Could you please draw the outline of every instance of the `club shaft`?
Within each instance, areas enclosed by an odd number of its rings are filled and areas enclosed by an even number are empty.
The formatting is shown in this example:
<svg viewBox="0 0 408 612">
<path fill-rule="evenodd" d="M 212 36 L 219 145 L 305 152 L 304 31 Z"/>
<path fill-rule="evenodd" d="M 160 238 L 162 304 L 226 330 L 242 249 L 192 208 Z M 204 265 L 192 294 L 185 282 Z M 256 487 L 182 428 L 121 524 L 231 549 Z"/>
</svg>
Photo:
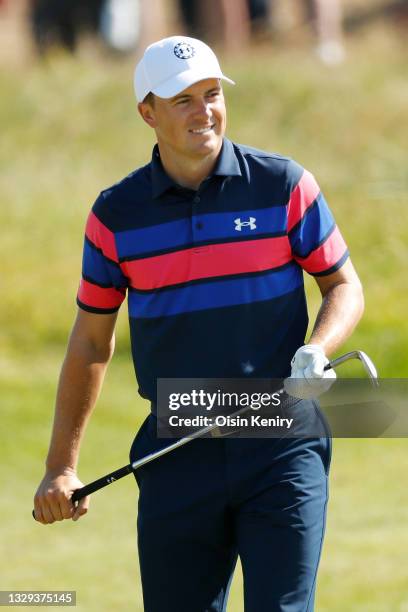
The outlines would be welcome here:
<svg viewBox="0 0 408 612">
<path fill-rule="evenodd" d="M 133 471 L 156 459 L 188 443 L 197 438 L 199 438 L 212 431 L 218 427 L 217 423 L 210 425 L 198 430 L 188 436 L 184 437 L 169 445 L 157 451 L 153 452 L 134 462 L 130 466 Z M 232 413 L 231 417 L 234 417 L 248 411 L 251 407 L 246 406 Z M 279 394 L 283 392 L 283 388 L 275 392 Z"/>
</svg>

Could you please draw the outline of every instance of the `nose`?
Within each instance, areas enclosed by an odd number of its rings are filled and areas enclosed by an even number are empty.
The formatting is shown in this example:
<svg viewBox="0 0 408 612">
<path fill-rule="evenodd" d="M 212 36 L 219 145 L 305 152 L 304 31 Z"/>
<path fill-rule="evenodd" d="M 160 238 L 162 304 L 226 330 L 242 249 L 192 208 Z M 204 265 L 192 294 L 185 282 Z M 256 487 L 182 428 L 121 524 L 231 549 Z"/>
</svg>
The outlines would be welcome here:
<svg viewBox="0 0 408 612">
<path fill-rule="evenodd" d="M 211 116 L 211 110 L 210 103 L 206 99 L 205 97 L 201 97 L 196 100 L 193 111 L 195 115 L 202 116 L 204 116 L 208 118 Z"/>
</svg>

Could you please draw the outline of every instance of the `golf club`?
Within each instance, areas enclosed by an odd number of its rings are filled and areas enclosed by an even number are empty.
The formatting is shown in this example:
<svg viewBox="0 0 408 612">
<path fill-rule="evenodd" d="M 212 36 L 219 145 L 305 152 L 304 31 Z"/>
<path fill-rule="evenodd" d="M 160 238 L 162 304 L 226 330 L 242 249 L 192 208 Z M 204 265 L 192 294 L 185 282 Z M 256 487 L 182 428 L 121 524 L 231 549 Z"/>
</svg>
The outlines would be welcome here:
<svg viewBox="0 0 408 612">
<path fill-rule="evenodd" d="M 199 438 L 212 431 L 218 429 L 217 424 L 212 424 L 197 431 L 188 436 L 182 438 L 162 449 L 155 451 L 136 461 L 112 472 L 74 491 L 71 500 L 75 503 L 81 499 L 94 492 L 118 480 L 150 462 L 188 443 L 197 438 Z M 377 371 L 371 359 L 363 351 L 355 350 L 347 353 L 331 361 L 325 366 L 324 370 L 333 369 L 344 362 L 352 359 L 356 359 L 360 360 L 373 386 L 378 387 L 379 385 Z M 232 417 L 237 416 L 244 412 L 248 411 L 251 407 L 245 406 L 231 415 Z M 285 390 L 281 388 L 275 393 L 281 393 Z M 33 509 L 32 514 L 35 519 L 35 513 Z"/>
</svg>

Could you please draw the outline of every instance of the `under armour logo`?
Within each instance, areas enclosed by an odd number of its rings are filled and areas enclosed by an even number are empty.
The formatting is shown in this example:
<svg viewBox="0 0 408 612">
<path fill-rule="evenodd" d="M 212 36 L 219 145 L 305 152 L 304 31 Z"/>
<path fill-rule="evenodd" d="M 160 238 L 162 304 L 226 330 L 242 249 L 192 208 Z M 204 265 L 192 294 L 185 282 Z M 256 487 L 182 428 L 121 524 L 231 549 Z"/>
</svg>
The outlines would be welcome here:
<svg viewBox="0 0 408 612">
<path fill-rule="evenodd" d="M 234 220 L 235 224 L 235 230 L 238 231 L 242 231 L 243 226 L 244 227 L 249 227 L 251 231 L 252 230 L 256 229 L 256 223 L 255 225 L 256 218 L 250 216 L 248 221 L 241 221 L 240 217 Z"/>
<path fill-rule="evenodd" d="M 110 484 L 116 480 L 115 477 L 112 476 L 107 478 L 107 482 Z"/>
</svg>

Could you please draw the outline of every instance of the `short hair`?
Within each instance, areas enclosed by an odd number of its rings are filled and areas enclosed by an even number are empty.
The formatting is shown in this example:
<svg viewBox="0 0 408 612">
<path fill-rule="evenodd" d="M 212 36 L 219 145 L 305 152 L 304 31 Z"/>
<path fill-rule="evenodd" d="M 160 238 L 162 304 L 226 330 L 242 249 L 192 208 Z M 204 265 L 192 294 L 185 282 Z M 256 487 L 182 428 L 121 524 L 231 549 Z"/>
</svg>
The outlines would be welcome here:
<svg viewBox="0 0 408 612">
<path fill-rule="evenodd" d="M 150 104 L 150 106 L 154 107 L 155 95 L 152 93 L 154 92 L 149 92 L 145 97 L 143 100 L 143 104 L 144 103 Z"/>
</svg>

